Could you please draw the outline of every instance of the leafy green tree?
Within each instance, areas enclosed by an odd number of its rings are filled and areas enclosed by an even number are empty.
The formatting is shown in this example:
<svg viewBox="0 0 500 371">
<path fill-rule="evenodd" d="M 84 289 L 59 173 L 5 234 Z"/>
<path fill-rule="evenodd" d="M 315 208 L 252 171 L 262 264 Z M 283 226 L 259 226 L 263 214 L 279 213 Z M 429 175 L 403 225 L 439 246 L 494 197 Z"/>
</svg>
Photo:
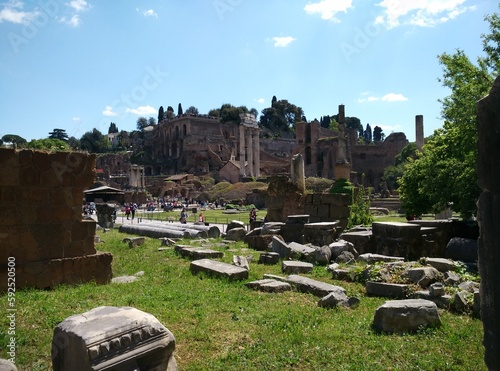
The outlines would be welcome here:
<svg viewBox="0 0 500 371">
<path fill-rule="evenodd" d="M 221 122 L 223 123 L 232 121 L 233 122 L 239 123 L 240 121 L 240 116 L 238 116 L 242 113 L 248 113 L 248 109 L 244 106 L 236 107 L 230 104 L 227 103 L 222 105 L 219 111 L 219 117 Z"/>
<path fill-rule="evenodd" d="M 438 58 L 443 70 L 442 84 L 451 90 L 451 94 L 440 101 L 442 105 L 443 128 L 437 129 L 424 146 L 423 151 L 414 161 L 410 161 L 405 167 L 404 173 L 400 181 L 400 190 L 402 206 L 408 214 L 421 214 L 427 212 L 439 212 L 449 205 L 455 211 L 460 213 L 463 218 L 468 218 L 476 213 L 476 202 L 481 190 L 477 184 L 476 161 L 477 156 L 476 109 L 476 102 L 487 94 L 491 88 L 495 77 L 500 73 L 499 55 L 500 47 L 500 21 L 497 13 L 484 18 L 489 22 L 490 34 L 481 35 L 485 56 L 479 57 L 476 64 L 470 61 L 463 51 L 459 49 L 453 54 L 442 53 Z"/>
<path fill-rule="evenodd" d="M 166 115 L 167 119 L 171 119 L 174 118 L 174 110 L 172 106 L 168 106 L 167 109 Z"/>
<path fill-rule="evenodd" d="M 27 143 L 26 139 L 14 134 L 6 134 L 1 138 L 4 143 L 13 143 L 16 148 L 23 148 Z"/>
<path fill-rule="evenodd" d="M 371 143 L 372 141 L 372 130 L 370 124 L 367 123 L 366 128 L 363 134 L 364 139 L 365 143 Z"/>
<path fill-rule="evenodd" d="M 67 143 L 71 150 L 77 150 L 81 148 L 80 145 L 80 140 L 78 139 L 73 136 L 71 136 L 70 138 L 69 136 Z"/>
<path fill-rule="evenodd" d="M 156 119 L 153 117 L 149 117 L 148 120 L 147 124 L 149 124 L 146 126 L 156 126 Z"/>
<path fill-rule="evenodd" d="M 106 152 L 110 148 L 110 144 L 106 136 L 103 135 L 99 130 L 94 128 L 93 130 L 88 132 L 84 133 L 80 140 L 80 148 L 87 151 L 91 153 L 99 153 Z"/>
<path fill-rule="evenodd" d="M 399 154 L 395 156 L 395 161 L 394 165 L 389 166 L 384 169 L 384 174 L 381 180 L 386 182 L 389 190 L 398 189 L 398 180 L 402 177 L 406 163 L 412 159 L 416 159 L 417 155 L 417 148 L 415 142 L 411 142 L 403 148 Z"/>
<path fill-rule="evenodd" d="M 110 126 L 108 130 L 108 134 L 114 133 L 118 133 L 118 128 L 116 124 L 112 122 L 111 121 Z"/>
<path fill-rule="evenodd" d="M 160 106 L 158 113 L 158 123 L 160 123 L 164 120 L 165 116 L 165 114 L 163 106 Z"/>
<path fill-rule="evenodd" d="M 350 128 L 355 129 L 358 131 L 358 136 L 361 137 L 363 136 L 363 126 L 361 123 L 360 119 L 356 117 L 345 117 L 345 122 L 346 128 Z M 336 115 L 335 118 L 338 122 L 338 115 Z"/>
<path fill-rule="evenodd" d="M 219 108 L 215 108 L 210 110 L 209 109 L 208 116 L 214 117 L 218 117 L 216 118 L 220 117 L 220 110 Z"/>
<path fill-rule="evenodd" d="M 192 106 L 191 106 L 187 108 L 185 112 L 187 114 L 198 115 L 199 113 L 198 109 L 196 107 Z"/>
<path fill-rule="evenodd" d="M 65 130 L 63 129 L 53 129 L 53 131 L 51 132 L 49 132 L 49 139 L 57 139 L 61 140 L 65 142 L 68 140 L 68 136 Z"/>
<path fill-rule="evenodd" d="M 144 117 L 140 117 L 137 119 L 136 126 L 138 131 L 143 131 L 145 127 L 149 126 L 148 120 Z"/>
<path fill-rule="evenodd" d="M 379 142 L 383 140 L 383 131 L 381 127 L 377 126 L 375 126 L 373 130 L 373 139 L 375 142 Z"/>
<path fill-rule="evenodd" d="M 66 151 L 70 150 L 70 146 L 67 142 L 60 139 L 54 138 L 46 138 L 44 139 L 36 139 L 32 140 L 26 144 L 26 148 L 39 150 L 54 151 Z"/>
<path fill-rule="evenodd" d="M 295 123 L 301 121 L 304 115 L 303 109 L 285 100 L 278 100 L 274 101 L 274 96 L 272 107 L 267 108 L 262 111 L 259 122 L 261 127 L 271 132 L 273 136 L 280 136 L 292 134 L 295 132 Z"/>
</svg>

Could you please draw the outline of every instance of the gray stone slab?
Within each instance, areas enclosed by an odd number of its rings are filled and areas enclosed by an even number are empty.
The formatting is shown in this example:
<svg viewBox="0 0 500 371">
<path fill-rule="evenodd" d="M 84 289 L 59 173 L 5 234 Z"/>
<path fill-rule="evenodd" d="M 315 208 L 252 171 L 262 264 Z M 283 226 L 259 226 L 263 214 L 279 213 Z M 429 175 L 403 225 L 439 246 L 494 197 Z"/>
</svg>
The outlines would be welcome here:
<svg viewBox="0 0 500 371">
<path fill-rule="evenodd" d="M 296 287 L 298 291 L 310 293 L 314 295 L 319 297 L 323 297 L 327 295 L 332 292 L 338 292 L 345 293 L 345 289 L 339 286 L 337 286 L 320 281 L 305 277 L 297 275 L 291 275 L 286 278 L 286 281 Z"/>
<path fill-rule="evenodd" d="M 431 295 L 429 291 L 425 291 L 424 290 L 420 291 L 416 291 L 413 296 L 415 297 L 415 298 L 428 300 L 434 302 L 437 306 L 438 308 L 445 309 L 449 309 L 451 305 L 451 296 L 449 295 L 435 296 Z"/>
<path fill-rule="evenodd" d="M 444 258 L 426 258 L 425 260 L 425 264 L 427 264 L 435 268 L 436 269 L 441 272 L 454 271 L 456 268 L 454 261 Z"/>
<path fill-rule="evenodd" d="M 289 274 L 296 273 L 307 273 L 311 272 L 313 268 L 313 264 L 311 263 L 304 262 L 298 261 L 284 260 L 282 263 L 282 272 L 285 273 Z"/>
<path fill-rule="evenodd" d="M 287 291 L 290 291 L 292 287 L 289 283 L 272 279 L 264 279 L 247 283 L 246 286 L 253 289 L 265 292 L 276 293 Z"/>
<path fill-rule="evenodd" d="M 370 281 L 366 283 L 365 288 L 368 295 L 372 296 L 381 297 L 385 297 L 399 299 L 403 299 L 407 298 L 410 293 L 410 286 L 406 284 L 402 284 L 379 282 L 374 282 Z"/>
<path fill-rule="evenodd" d="M 53 338 L 52 348 L 53 370 L 57 371 L 74 370 L 115 370 L 120 371 L 141 369 L 142 370 L 177 370 L 173 352 L 175 348 L 175 339 L 171 332 L 167 329 L 152 315 L 130 307 L 105 307 L 95 308 L 87 312 L 69 317 L 55 327 Z"/>
<path fill-rule="evenodd" d="M 248 270 L 229 264 L 222 262 L 212 260 L 208 259 L 199 259 L 191 262 L 190 267 L 191 272 L 196 273 L 200 272 L 204 272 L 218 276 L 228 278 L 234 280 L 242 280 L 248 278 Z"/>
<path fill-rule="evenodd" d="M 378 262 L 393 262 L 404 261 L 404 257 L 399 257 L 383 255 L 379 254 L 365 253 L 367 254 L 363 254 L 359 255 L 358 260 L 371 264 Z"/>
<path fill-rule="evenodd" d="M 215 250 L 196 247 L 185 246 L 181 245 L 175 246 L 175 251 L 184 257 L 188 257 L 188 258 L 197 260 L 198 259 L 216 259 L 221 258 L 224 256 L 223 252 L 217 251 Z"/>
</svg>

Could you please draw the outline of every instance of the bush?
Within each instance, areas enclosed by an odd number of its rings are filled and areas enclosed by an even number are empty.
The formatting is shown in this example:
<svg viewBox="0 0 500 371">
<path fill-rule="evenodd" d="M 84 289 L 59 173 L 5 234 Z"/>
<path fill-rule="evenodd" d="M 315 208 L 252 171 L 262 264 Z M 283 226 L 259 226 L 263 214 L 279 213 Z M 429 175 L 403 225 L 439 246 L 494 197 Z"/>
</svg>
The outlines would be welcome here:
<svg viewBox="0 0 500 371">
<path fill-rule="evenodd" d="M 334 181 L 330 179 L 322 178 L 309 177 L 305 179 L 305 185 L 308 192 L 317 193 L 322 193 L 330 189 L 333 185 Z"/>
<path fill-rule="evenodd" d="M 349 194 L 353 196 L 354 187 L 352 183 L 346 179 L 342 178 L 338 178 L 331 187 L 329 191 L 329 193 L 340 194 Z"/>
</svg>

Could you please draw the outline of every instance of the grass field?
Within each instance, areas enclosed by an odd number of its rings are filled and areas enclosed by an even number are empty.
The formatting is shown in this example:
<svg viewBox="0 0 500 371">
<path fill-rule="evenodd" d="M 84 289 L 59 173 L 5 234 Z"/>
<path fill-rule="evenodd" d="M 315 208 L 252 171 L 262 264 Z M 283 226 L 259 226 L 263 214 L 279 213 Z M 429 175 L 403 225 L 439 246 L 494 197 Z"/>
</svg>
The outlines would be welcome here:
<svg viewBox="0 0 500 371">
<path fill-rule="evenodd" d="M 17 366 L 19 370 L 51 370 L 51 341 L 54 328 L 67 317 L 100 306 L 131 306 L 152 314 L 173 333 L 176 339 L 175 357 L 180 370 L 440 370 L 484 370 L 482 338 L 482 323 L 477 319 L 440 310 L 442 324 L 440 328 L 423 330 L 411 335 L 389 335 L 376 333 L 371 326 L 376 308 L 385 302 L 384 298 L 366 297 L 363 284 L 334 281 L 324 267 L 315 267 L 310 277 L 344 287 L 348 295 L 360 298 L 360 305 L 355 308 L 324 309 L 317 306 L 318 297 L 294 291 L 280 294 L 261 293 L 247 288 L 245 282 L 260 279 L 267 273 L 282 275 L 280 265 L 266 266 L 257 264 L 258 253 L 248 249 L 244 243 L 236 243 L 231 248 L 213 247 L 224 252 L 224 261 L 231 262 L 233 254 L 253 256 L 249 279 L 243 282 L 233 282 L 190 272 L 188 260 L 177 255 L 172 248 L 159 252 L 160 242 L 149 238 L 144 246 L 131 249 L 121 240 L 126 236 L 115 230 L 106 233 L 98 232 L 103 242 L 97 245 L 98 250 L 112 252 L 114 276 L 130 275 L 143 270 L 145 274 L 135 283 L 100 285 L 88 283 L 72 287 L 60 286 L 50 290 L 21 290 L 16 293 L 17 314 L 16 318 Z M 0 319 L 0 357 L 6 358 L 8 318 L 5 313 Z M 7 308 L 7 295 L 0 296 L 3 308 Z"/>
</svg>

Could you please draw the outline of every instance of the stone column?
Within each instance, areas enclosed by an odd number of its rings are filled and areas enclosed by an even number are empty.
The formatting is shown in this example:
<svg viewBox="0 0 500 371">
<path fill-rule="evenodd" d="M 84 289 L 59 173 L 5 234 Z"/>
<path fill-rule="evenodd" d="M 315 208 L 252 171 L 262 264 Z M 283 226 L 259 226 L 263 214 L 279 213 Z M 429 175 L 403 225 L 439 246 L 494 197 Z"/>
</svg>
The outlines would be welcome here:
<svg viewBox="0 0 500 371">
<path fill-rule="evenodd" d="M 500 240 L 497 235 L 500 228 L 500 173 L 497 168 L 500 161 L 500 147 L 497 142 L 500 135 L 500 83 L 500 77 L 497 77 L 489 95 L 477 103 L 477 128 L 478 136 L 477 147 L 478 151 L 477 162 L 477 170 L 479 182 L 482 192 L 477 203 L 478 209 L 477 219 L 480 229 L 480 236 L 478 240 L 478 262 L 481 279 L 480 292 L 480 313 L 484 331 L 483 343 L 485 350 L 484 360 L 488 370 L 497 370 L 500 364 L 500 316 L 500 276 L 497 271 L 500 266 Z"/>
<path fill-rule="evenodd" d="M 245 128 L 243 124 L 240 124 L 239 128 L 240 144 L 240 176 L 243 177 L 246 175 L 245 172 L 245 158 L 246 154 L 245 149 Z"/>
<path fill-rule="evenodd" d="M 249 128 L 246 128 L 247 139 L 246 140 L 247 144 L 248 156 L 248 166 L 249 174 L 252 178 L 254 176 L 253 167 L 253 149 L 252 136 L 253 138 L 252 132 L 253 130 Z"/>
<path fill-rule="evenodd" d="M 416 144 L 417 150 L 422 151 L 423 146 L 424 142 L 423 118 L 423 115 L 416 115 L 415 121 L 416 129 Z"/>
<path fill-rule="evenodd" d="M 293 184 L 295 184 L 302 194 L 305 194 L 305 176 L 304 161 L 302 156 L 300 153 L 292 156 L 291 173 L 291 179 Z"/>
<path fill-rule="evenodd" d="M 255 137 L 254 142 L 255 146 L 254 151 L 254 158 L 255 156 L 254 163 L 254 175 L 257 177 L 261 176 L 260 175 L 260 146 L 259 129 L 255 129 Z"/>
</svg>

